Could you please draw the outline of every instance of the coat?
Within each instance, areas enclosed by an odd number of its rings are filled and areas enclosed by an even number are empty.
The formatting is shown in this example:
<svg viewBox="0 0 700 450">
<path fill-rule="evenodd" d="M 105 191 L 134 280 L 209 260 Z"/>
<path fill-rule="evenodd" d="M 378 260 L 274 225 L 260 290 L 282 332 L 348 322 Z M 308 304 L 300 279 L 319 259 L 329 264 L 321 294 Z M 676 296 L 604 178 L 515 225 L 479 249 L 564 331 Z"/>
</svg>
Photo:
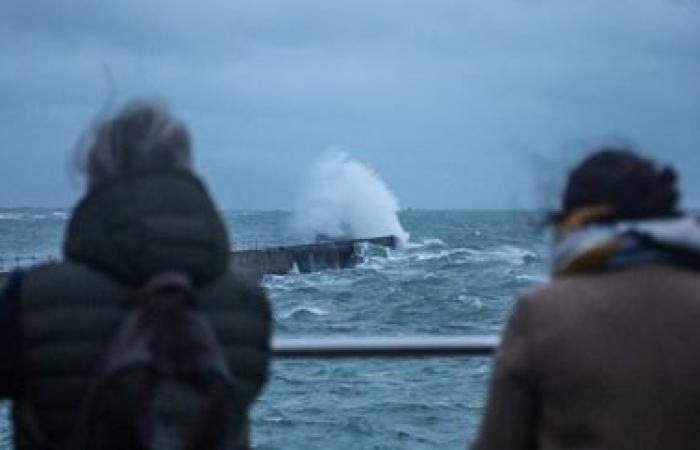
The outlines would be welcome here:
<svg viewBox="0 0 700 450">
<path fill-rule="evenodd" d="M 502 344 L 496 355 L 484 420 L 471 450 L 539 449 L 544 450 L 583 449 L 591 450 L 700 449 L 700 277 L 697 271 L 669 265 L 644 264 L 620 270 L 562 277 L 518 300 L 506 327 Z"/>
<path fill-rule="evenodd" d="M 15 380 L 16 387 L 9 393 L 14 401 L 15 447 L 21 450 L 43 448 L 48 442 L 53 450 L 67 448 L 72 440 L 84 398 L 95 380 L 96 370 L 111 338 L 129 310 L 126 306 L 135 291 L 156 274 L 167 271 L 186 273 L 193 282 L 199 309 L 211 322 L 230 369 L 238 383 L 244 404 L 249 407 L 258 396 L 266 380 L 270 357 L 271 313 L 266 295 L 260 287 L 235 274 L 229 267 L 230 245 L 226 229 L 203 184 L 189 173 L 167 171 L 138 173 L 108 182 L 91 190 L 75 209 L 67 229 L 64 245 L 64 261 L 45 265 L 28 270 L 0 302 L 16 306 L 1 309 L 15 313 L 16 358 L 13 376 L 7 376 L 7 357 L 3 358 L 3 380 Z"/>
</svg>

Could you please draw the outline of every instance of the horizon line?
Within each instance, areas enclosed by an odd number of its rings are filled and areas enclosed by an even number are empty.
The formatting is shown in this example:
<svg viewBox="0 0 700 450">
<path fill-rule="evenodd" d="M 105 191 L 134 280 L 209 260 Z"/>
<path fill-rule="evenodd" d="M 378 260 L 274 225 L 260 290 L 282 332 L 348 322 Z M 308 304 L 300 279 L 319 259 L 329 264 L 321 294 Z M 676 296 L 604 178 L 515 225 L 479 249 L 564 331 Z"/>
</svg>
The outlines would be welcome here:
<svg viewBox="0 0 700 450">
<path fill-rule="evenodd" d="M 428 212 L 433 211 L 482 211 L 505 212 L 512 211 L 535 212 L 549 211 L 549 209 L 541 208 L 526 208 L 472 207 L 449 207 L 441 208 L 419 207 L 406 207 L 398 210 L 399 213 L 416 211 L 419 212 L 424 211 Z M 69 211 L 75 208 L 75 206 L 32 206 L 25 205 L 21 206 L 0 206 L 0 210 L 6 211 L 13 210 L 54 210 Z M 293 208 L 262 208 L 258 209 L 250 208 L 217 208 L 218 211 L 227 212 L 287 212 L 291 213 L 295 211 Z"/>
</svg>

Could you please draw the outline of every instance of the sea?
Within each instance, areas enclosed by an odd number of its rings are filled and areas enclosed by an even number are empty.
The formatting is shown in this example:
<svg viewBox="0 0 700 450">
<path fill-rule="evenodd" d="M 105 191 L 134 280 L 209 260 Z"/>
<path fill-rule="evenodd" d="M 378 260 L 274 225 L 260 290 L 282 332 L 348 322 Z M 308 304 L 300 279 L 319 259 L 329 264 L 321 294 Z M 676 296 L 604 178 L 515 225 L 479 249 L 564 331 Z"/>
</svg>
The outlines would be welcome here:
<svg viewBox="0 0 700 450">
<path fill-rule="evenodd" d="M 499 335 L 518 295 L 548 280 L 548 238 L 538 213 L 523 211 L 440 211 L 406 210 L 399 212 L 399 223 L 410 236 L 401 249 L 391 250 L 368 246 L 362 247 L 360 263 L 351 269 L 266 277 L 263 282 L 274 310 L 276 336 L 285 337 L 442 335 Z M 464 449 L 474 439 L 484 410 L 491 364 L 491 357 L 426 357 L 401 359 L 279 360 L 272 365 L 269 383 L 253 410 L 252 443 L 256 450 L 401 449 Z M 21 209 L 0 209 L 0 271 L 33 264 L 49 259 L 60 259 L 60 247 L 70 210 L 25 208 Z M 227 211 L 223 213 L 235 248 L 253 248 L 300 242 L 289 232 L 292 213 L 284 211 Z M 0 449 L 10 449 L 13 442 L 5 405 L 0 420 Z"/>
</svg>

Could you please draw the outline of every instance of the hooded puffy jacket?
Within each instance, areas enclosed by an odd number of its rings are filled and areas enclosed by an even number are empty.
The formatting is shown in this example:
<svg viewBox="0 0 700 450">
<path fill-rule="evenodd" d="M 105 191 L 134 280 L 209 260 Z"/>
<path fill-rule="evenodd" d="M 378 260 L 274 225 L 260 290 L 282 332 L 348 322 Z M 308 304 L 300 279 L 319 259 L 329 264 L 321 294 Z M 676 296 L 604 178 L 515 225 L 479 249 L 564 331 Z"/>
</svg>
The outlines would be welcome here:
<svg viewBox="0 0 700 450">
<path fill-rule="evenodd" d="M 91 190 L 76 208 L 70 221 L 64 243 L 64 261 L 34 268 L 23 274 L 16 297 L 16 314 L 21 345 L 16 367 L 18 386 L 12 394 L 16 449 L 64 449 L 70 444 L 84 397 L 95 379 L 95 373 L 106 346 L 127 312 L 125 301 L 153 275 L 166 271 L 177 271 L 187 273 L 195 285 L 200 309 L 211 321 L 232 372 L 236 377 L 247 405 L 254 403 L 266 380 L 270 355 L 271 314 L 266 295 L 259 286 L 235 274 L 229 267 L 230 247 L 226 229 L 202 183 L 190 173 L 169 171 L 138 173 L 110 181 Z"/>
</svg>

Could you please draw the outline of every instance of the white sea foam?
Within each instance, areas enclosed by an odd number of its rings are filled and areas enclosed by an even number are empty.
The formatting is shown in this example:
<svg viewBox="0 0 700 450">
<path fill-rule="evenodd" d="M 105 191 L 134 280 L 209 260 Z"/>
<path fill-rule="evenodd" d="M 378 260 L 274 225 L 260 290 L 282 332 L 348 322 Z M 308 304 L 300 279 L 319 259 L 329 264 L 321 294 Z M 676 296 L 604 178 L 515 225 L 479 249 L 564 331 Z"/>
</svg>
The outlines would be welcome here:
<svg viewBox="0 0 700 450">
<path fill-rule="evenodd" d="M 515 265 L 522 265 L 531 261 L 535 261 L 540 259 L 539 255 L 528 250 L 513 246 L 507 245 L 485 249 L 472 249 L 458 248 L 451 251 L 451 255 L 460 255 L 455 262 L 475 263 L 498 262 L 503 262 Z"/>
<path fill-rule="evenodd" d="M 349 278 L 341 271 L 331 270 L 318 272 L 298 274 L 278 275 L 266 275 L 263 279 L 263 285 L 273 294 L 276 292 L 286 292 L 298 290 L 314 290 L 328 288 L 338 288 L 352 284 L 353 280 Z"/>
<path fill-rule="evenodd" d="M 480 310 L 484 307 L 483 302 L 479 297 L 463 294 L 459 294 L 457 298 L 459 302 L 467 304 L 474 307 L 475 309 Z"/>
<path fill-rule="evenodd" d="M 24 214 L 22 213 L 8 212 L 6 213 L 0 213 L 0 220 L 21 220 L 24 218 Z"/>
<path fill-rule="evenodd" d="M 409 236 L 400 223 L 398 217 L 399 205 L 397 199 L 382 180 L 371 170 L 359 162 L 349 157 L 346 153 L 330 149 L 312 166 L 301 192 L 292 225 L 296 232 L 311 239 L 320 234 L 331 236 L 343 236 L 361 238 L 388 235 L 394 235 L 403 243 L 407 242 Z"/>
<path fill-rule="evenodd" d="M 318 307 L 310 306 L 299 306 L 291 309 L 285 312 L 279 313 L 279 318 L 283 320 L 287 320 L 291 318 L 308 315 L 315 316 L 325 316 L 329 314 L 329 311 Z"/>
<path fill-rule="evenodd" d="M 507 245 L 494 248 L 490 253 L 494 259 L 498 259 L 515 264 L 524 264 L 530 261 L 539 260 L 539 255 L 528 250 L 513 246 Z"/>
<path fill-rule="evenodd" d="M 374 257 L 372 258 L 367 258 L 355 266 L 360 269 L 367 270 L 380 271 L 386 267 L 386 261 L 382 262 L 379 258 Z"/>
<path fill-rule="evenodd" d="M 538 284 L 546 283 L 549 279 L 549 275 L 545 273 L 537 273 L 535 274 L 532 273 L 528 274 L 519 274 L 515 275 L 515 279 L 522 281 Z"/>
<path fill-rule="evenodd" d="M 442 250 L 437 252 L 423 252 L 415 254 L 412 259 L 419 261 L 426 261 L 438 259 L 442 259 L 449 258 L 450 254 L 449 250 Z"/>
<path fill-rule="evenodd" d="M 438 238 L 428 238 L 423 240 L 423 245 L 426 246 L 430 246 L 445 247 L 446 245 L 444 241 Z"/>
<path fill-rule="evenodd" d="M 380 270 L 409 265 L 420 265 L 432 261 L 443 261 L 457 265 L 497 263 L 513 266 L 524 266 L 541 259 L 538 253 L 522 248 L 510 245 L 503 245 L 482 249 L 465 248 L 461 247 L 450 248 L 442 241 L 438 239 L 425 239 L 420 243 L 415 242 L 407 243 L 402 249 L 390 252 L 386 257 L 369 252 L 361 252 L 362 261 L 357 267 L 361 269 Z"/>
<path fill-rule="evenodd" d="M 420 263 L 434 260 L 449 259 L 454 255 L 465 249 L 449 249 L 443 241 L 439 239 L 428 238 L 419 243 L 415 242 L 408 242 L 399 249 L 394 251 L 383 248 L 373 248 L 376 246 L 364 246 L 360 252 L 360 257 L 362 262 L 358 264 L 358 268 L 374 270 L 380 270 L 392 266 L 400 266 L 405 264 Z"/>
</svg>

